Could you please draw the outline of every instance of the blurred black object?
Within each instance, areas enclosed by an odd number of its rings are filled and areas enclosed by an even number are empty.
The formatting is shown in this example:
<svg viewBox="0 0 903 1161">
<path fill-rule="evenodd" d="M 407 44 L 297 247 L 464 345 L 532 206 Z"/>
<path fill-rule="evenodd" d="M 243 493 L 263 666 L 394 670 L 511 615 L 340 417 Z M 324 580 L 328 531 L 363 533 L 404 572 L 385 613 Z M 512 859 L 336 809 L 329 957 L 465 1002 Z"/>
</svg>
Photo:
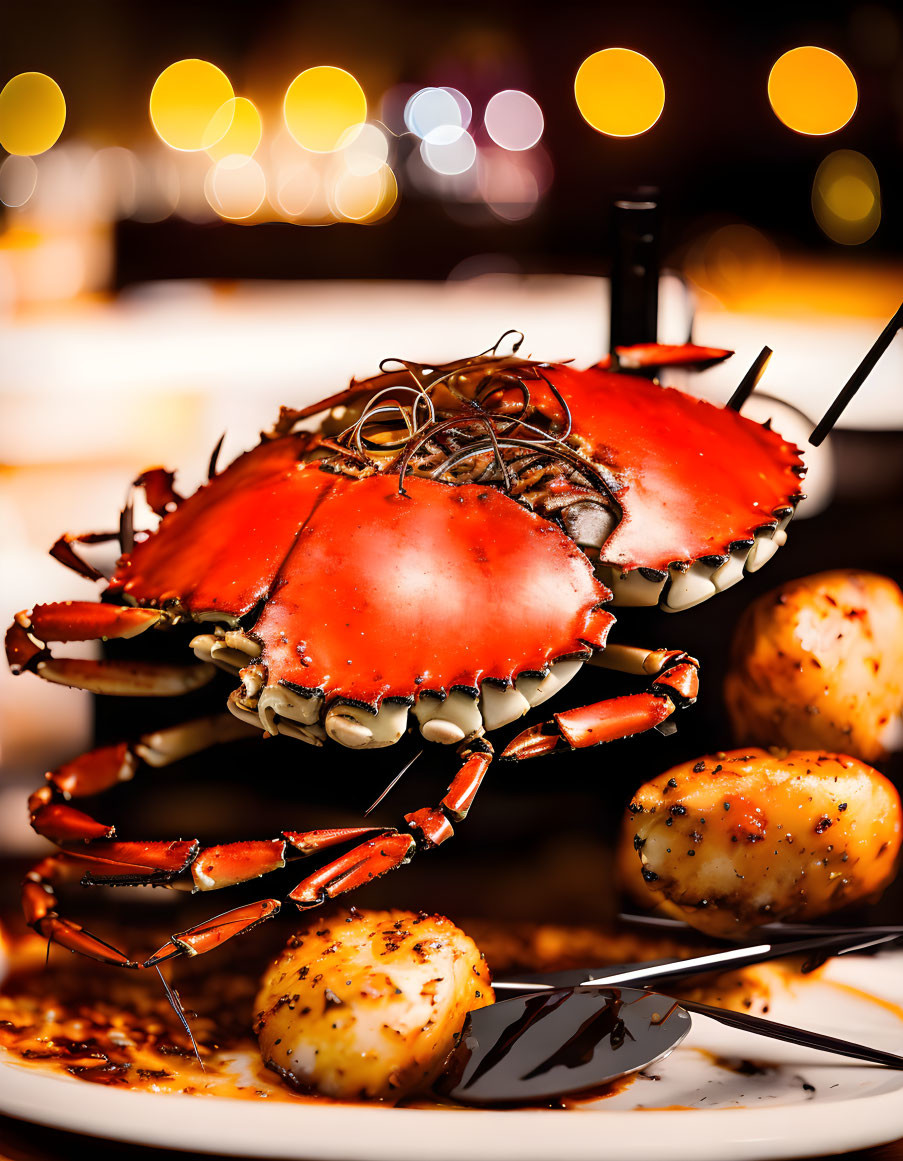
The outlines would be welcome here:
<svg viewBox="0 0 903 1161">
<path fill-rule="evenodd" d="M 611 210 L 611 248 L 609 348 L 612 352 L 618 347 L 655 342 L 657 337 L 659 290 L 659 276 L 660 214 L 655 191 L 637 190 L 637 198 L 616 200 Z"/>
</svg>

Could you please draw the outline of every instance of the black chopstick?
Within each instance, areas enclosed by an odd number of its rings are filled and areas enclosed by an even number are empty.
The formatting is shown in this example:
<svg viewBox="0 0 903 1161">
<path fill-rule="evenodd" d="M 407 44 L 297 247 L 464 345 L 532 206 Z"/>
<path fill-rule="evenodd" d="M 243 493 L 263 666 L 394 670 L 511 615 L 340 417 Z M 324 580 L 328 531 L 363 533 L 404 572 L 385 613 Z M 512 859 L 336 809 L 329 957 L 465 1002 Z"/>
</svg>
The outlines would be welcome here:
<svg viewBox="0 0 903 1161">
<path fill-rule="evenodd" d="M 730 949 L 687 958 L 626 965 L 601 970 L 601 975 L 585 979 L 586 969 L 569 973 L 552 973 L 555 982 L 544 982 L 541 976 L 526 980 L 495 980 L 492 987 L 497 991 L 514 991 L 523 992 L 618 986 L 656 987 L 660 984 L 707 972 L 741 968 L 775 959 L 805 956 L 814 968 L 829 957 L 892 943 L 900 937 L 895 933 L 876 935 L 872 933 L 865 935 L 856 932 L 789 942 L 767 943 Z"/>
<path fill-rule="evenodd" d="M 828 925 L 773 923 L 756 928 L 758 934 L 774 939 L 799 939 L 822 936 L 862 935 L 865 939 L 872 935 L 903 935 L 903 925 L 884 924 L 874 925 Z M 706 939 L 706 934 L 693 928 L 685 921 L 668 917 L 635 913 L 621 912 L 618 916 L 619 921 L 630 926 L 693 935 Z"/>
<path fill-rule="evenodd" d="M 674 1002 L 685 1010 L 708 1017 L 725 1025 L 757 1035 L 898 1070 L 903 1070 L 903 1057 L 892 1053 L 823 1034 L 813 1032 L 751 1015 L 714 1007 L 703 1003 L 683 999 Z"/>
</svg>

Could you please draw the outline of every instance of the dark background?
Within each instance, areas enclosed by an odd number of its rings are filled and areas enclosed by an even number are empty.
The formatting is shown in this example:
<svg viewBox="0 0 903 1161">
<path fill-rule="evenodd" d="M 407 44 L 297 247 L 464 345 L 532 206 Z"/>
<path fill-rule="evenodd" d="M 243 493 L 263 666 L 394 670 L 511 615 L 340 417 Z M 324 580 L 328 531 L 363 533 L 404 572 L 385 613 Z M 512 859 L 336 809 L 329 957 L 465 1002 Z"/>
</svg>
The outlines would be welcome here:
<svg viewBox="0 0 903 1161">
<path fill-rule="evenodd" d="M 119 227 L 117 284 L 157 277 L 446 277 L 457 263 L 475 253 L 502 255 L 523 271 L 602 271 L 611 198 L 643 182 L 660 186 L 667 210 L 663 253 L 674 257 L 699 233 L 721 222 L 744 221 L 767 233 L 783 251 L 831 252 L 853 261 L 900 253 L 903 239 L 899 216 L 889 212 L 870 241 L 848 250 L 824 237 L 811 214 L 810 191 L 816 168 L 827 154 L 842 147 L 863 152 L 878 169 L 885 208 L 900 203 L 903 126 L 903 15 L 898 4 L 747 4 L 560 2 L 543 6 L 501 3 L 302 2 L 125 4 L 109 0 L 75 6 L 54 0 L 39 7 L 7 4 L 0 55 L 0 76 L 32 68 L 51 73 L 66 93 L 70 113 L 65 135 L 77 134 L 97 143 L 140 146 L 153 140 L 146 102 L 159 71 L 181 56 L 201 56 L 223 67 L 236 87 L 276 115 L 282 92 L 297 72 L 316 63 L 340 64 L 360 79 L 376 116 L 380 96 L 394 84 L 455 85 L 471 99 L 477 124 L 489 95 L 504 87 L 522 87 L 538 99 L 547 121 L 542 143 L 554 164 L 554 182 L 536 212 L 523 223 L 500 223 L 483 207 L 448 206 L 405 185 L 396 214 L 374 227 L 299 228 L 288 223 L 192 225 L 175 219 L 151 226 L 128 221 Z M 611 139 L 585 124 L 574 102 L 573 79 L 580 64 L 592 51 L 615 45 L 633 48 L 651 57 L 665 80 L 667 104 L 653 129 L 634 139 Z M 857 78 L 861 104 L 848 126 L 827 137 L 805 137 L 782 126 L 768 104 L 766 85 L 771 66 L 784 51 L 803 44 L 817 44 L 841 55 Z M 413 146 L 409 137 L 397 141 L 397 159 Z"/>
</svg>

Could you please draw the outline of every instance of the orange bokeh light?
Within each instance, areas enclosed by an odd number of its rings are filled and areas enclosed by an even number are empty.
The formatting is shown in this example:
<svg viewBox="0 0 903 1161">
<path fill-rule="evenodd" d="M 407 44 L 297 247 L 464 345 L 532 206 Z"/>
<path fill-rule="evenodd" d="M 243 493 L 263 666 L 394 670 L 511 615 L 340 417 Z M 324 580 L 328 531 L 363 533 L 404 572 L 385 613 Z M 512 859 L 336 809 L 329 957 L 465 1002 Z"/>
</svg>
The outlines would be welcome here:
<svg viewBox="0 0 903 1161">
<path fill-rule="evenodd" d="M 841 58 L 828 50 L 814 46 L 802 46 L 784 53 L 774 64 L 768 79 L 768 97 L 775 115 L 790 129 L 805 135 L 824 135 L 836 132 L 849 122 L 856 110 L 858 102 L 858 87 L 852 72 Z"/>
<path fill-rule="evenodd" d="M 664 108 L 665 90 L 663 79 L 652 61 L 640 53 L 624 48 L 608 48 L 592 54 L 581 65 L 575 78 L 575 98 L 582 117 L 597 131 L 613 137 L 632 137 L 646 132 L 657 122 Z"/>
</svg>

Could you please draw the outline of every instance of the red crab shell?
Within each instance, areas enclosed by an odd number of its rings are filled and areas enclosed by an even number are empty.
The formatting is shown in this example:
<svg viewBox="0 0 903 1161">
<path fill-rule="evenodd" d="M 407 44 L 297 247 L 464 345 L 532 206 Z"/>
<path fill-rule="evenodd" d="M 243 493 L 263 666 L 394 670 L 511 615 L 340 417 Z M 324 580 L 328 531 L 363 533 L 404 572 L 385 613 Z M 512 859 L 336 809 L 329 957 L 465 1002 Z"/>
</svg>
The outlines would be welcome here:
<svg viewBox="0 0 903 1161">
<path fill-rule="evenodd" d="M 419 692 L 478 688 L 486 679 L 508 685 L 523 672 L 545 672 L 550 661 L 603 647 L 613 616 L 599 607 L 611 594 L 596 578 L 588 559 L 561 530 L 496 490 L 472 484 L 457 486 L 416 478 L 406 480 L 406 495 L 399 495 L 397 476 L 376 475 L 357 480 L 297 462 L 297 446 L 291 437 L 255 448 L 162 520 L 160 528 L 121 562 L 110 590 L 152 607 L 172 598 L 195 617 L 239 618 L 264 601 L 249 635 L 261 644 L 267 686 L 283 683 L 302 691 L 377 707 L 384 697 L 410 700 Z"/>
<path fill-rule="evenodd" d="M 753 539 L 762 526 L 776 523 L 773 511 L 784 509 L 800 496 L 800 450 L 773 431 L 733 411 L 639 377 L 621 375 L 594 368 L 580 372 L 566 366 L 554 366 L 547 373 L 572 410 L 572 430 L 596 462 L 605 463 L 620 486 L 617 496 L 624 517 L 603 547 L 599 560 L 623 571 L 641 568 L 666 571 L 671 563 L 727 554 L 733 542 Z M 531 387 L 531 398 L 538 409 L 553 417 L 561 410 L 543 382 Z"/>
<path fill-rule="evenodd" d="M 610 368 L 653 369 L 663 365 L 708 366 L 729 356 L 729 351 L 684 345 L 676 347 L 649 344 L 620 350 L 594 367 L 581 371 L 565 364 L 545 364 L 492 355 L 440 368 L 418 368 L 415 364 L 351 385 L 344 391 L 298 411 L 284 411 L 277 429 L 335 407 L 361 406 L 366 397 L 425 378 L 439 416 L 451 416 L 463 410 L 461 399 L 490 385 L 480 397 L 482 405 L 506 418 L 522 416 L 532 425 L 560 435 L 565 417 L 552 385 L 567 405 L 571 419 L 566 442 L 609 473 L 624 517 L 603 541 L 581 538 L 579 526 L 567 528 L 596 563 L 601 578 L 613 591 L 615 605 L 656 605 L 673 612 L 697 604 L 761 567 L 784 541 L 786 527 L 801 496 L 800 479 L 806 473 L 799 449 L 775 432 L 737 413 L 635 374 L 618 373 Z M 564 481 L 552 487 L 554 506 L 538 510 L 562 513 L 567 504 L 585 500 Z M 593 537 L 601 530 L 596 520 Z"/>
</svg>

